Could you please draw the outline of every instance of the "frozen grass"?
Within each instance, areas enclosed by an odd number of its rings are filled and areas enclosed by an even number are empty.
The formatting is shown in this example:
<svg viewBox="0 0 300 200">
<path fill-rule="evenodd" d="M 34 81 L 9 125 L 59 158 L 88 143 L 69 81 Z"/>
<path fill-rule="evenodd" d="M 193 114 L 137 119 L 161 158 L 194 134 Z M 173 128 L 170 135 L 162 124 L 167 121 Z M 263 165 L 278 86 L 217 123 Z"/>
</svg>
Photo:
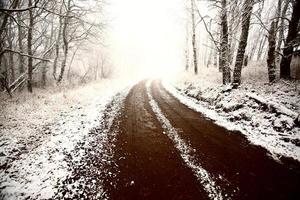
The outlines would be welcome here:
<svg viewBox="0 0 300 200">
<path fill-rule="evenodd" d="M 300 161 L 300 130 L 295 121 L 296 116 L 300 113 L 300 85 L 299 81 L 280 81 L 272 85 L 267 83 L 267 70 L 263 65 L 255 63 L 243 69 L 243 83 L 238 89 L 234 90 L 229 86 L 221 86 L 221 75 L 216 68 L 202 68 L 197 77 L 188 73 L 184 73 L 172 80 L 172 84 L 179 90 L 174 90 L 165 84 L 170 92 L 184 103 L 189 105 L 190 107 L 203 113 L 208 117 L 213 119 L 219 124 L 231 130 L 238 130 L 245 134 L 252 143 L 262 146 L 269 150 L 272 156 L 278 158 L 285 156 Z"/>
<path fill-rule="evenodd" d="M 1 187 L 0 199 L 24 199 L 29 197 L 33 199 L 39 199 L 50 198 L 56 191 L 56 185 L 58 181 L 65 178 L 69 173 L 65 159 L 65 155 L 72 152 L 77 143 L 94 127 L 98 125 L 101 118 L 101 114 L 114 95 L 125 86 L 124 82 L 117 80 L 103 80 L 103 81 L 72 89 L 67 89 L 61 88 L 54 91 L 50 89 L 46 90 L 37 90 L 31 95 L 25 93 L 13 98 L 1 102 L 0 151 L 0 189 Z"/>
</svg>

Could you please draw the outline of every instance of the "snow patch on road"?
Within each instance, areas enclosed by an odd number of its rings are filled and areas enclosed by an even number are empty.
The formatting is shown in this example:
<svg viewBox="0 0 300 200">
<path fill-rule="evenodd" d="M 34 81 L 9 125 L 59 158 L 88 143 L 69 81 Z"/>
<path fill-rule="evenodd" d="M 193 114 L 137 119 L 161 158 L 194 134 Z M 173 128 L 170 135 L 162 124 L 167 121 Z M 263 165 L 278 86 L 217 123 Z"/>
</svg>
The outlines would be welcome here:
<svg viewBox="0 0 300 200">
<path fill-rule="evenodd" d="M 197 163 L 194 161 L 196 160 L 192 154 L 193 150 L 179 135 L 176 129 L 172 126 L 170 122 L 162 112 L 160 108 L 157 103 L 152 96 L 150 90 L 151 81 L 148 81 L 146 84 L 147 93 L 149 98 L 149 102 L 155 114 L 162 126 L 165 131 L 165 134 L 172 140 L 175 145 L 175 146 L 179 151 L 182 158 L 187 165 L 192 169 L 195 174 L 197 178 L 204 187 L 205 190 L 208 194 L 211 199 L 219 200 L 223 199 L 222 193 L 220 187 L 216 185 L 215 181 L 213 179 L 210 174 Z"/>
</svg>

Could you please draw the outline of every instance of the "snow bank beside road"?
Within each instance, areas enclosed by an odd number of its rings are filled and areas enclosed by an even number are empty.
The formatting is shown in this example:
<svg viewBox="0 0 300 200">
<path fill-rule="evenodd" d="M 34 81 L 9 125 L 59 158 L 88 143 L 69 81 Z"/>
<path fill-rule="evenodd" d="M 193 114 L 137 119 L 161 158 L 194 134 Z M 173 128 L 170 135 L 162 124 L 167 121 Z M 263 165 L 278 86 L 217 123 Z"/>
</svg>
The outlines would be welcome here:
<svg viewBox="0 0 300 200">
<path fill-rule="evenodd" d="M 101 123 L 102 113 L 108 103 L 112 100 L 113 96 L 125 86 L 119 80 L 113 81 L 106 80 L 99 83 L 91 84 L 77 89 L 54 93 L 55 94 L 38 93 L 31 97 L 23 97 L 21 103 L 16 99 L 11 100 L 12 102 L 2 105 L 0 134 L 0 155 L 0 186 L 1 190 L 0 199 L 24 199 L 28 198 L 37 199 L 44 199 L 52 197 L 57 190 L 56 186 L 58 182 L 64 179 L 70 172 L 68 168 L 68 164 L 65 160 L 65 156 L 71 154 L 77 143 L 81 141 L 90 130 Z M 77 155 L 76 159 L 81 159 Z"/>
<path fill-rule="evenodd" d="M 110 102 L 106 106 L 105 110 L 101 112 L 100 119 L 97 120 L 98 122 L 83 138 L 76 146 L 66 157 L 70 169 L 70 173 L 58 186 L 58 192 L 55 194 L 54 199 L 108 199 L 107 192 L 104 188 L 104 184 L 108 177 L 113 175 L 109 167 L 113 161 L 115 142 L 118 131 L 114 128 L 118 127 L 118 123 L 114 123 L 115 118 L 119 115 L 122 107 L 131 87 L 128 87 L 121 92 L 115 95 Z"/>
<path fill-rule="evenodd" d="M 233 90 L 228 86 L 223 86 L 213 81 L 206 79 L 193 79 L 184 77 L 173 82 L 173 87 L 164 82 L 164 86 L 169 92 L 183 103 L 195 110 L 202 113 L 209 118 L 213 119 L 218 124 L 230 130 L 237 130 L 241 132 L 254 144 L 259 145 L 265 148 L 271 153 L 274 158 L 279 158 L 282 156 L 289 157 L 294 159 L 300 161 L 300 129 L 295 122 L 295 117 L 300 110 L 300 102 L 299 91 L 283 82 L 272 85 L 260 84 L 243 84 L 238 90 Z M 262 99 L 265 101 L 259 102 L 257 99 Z M 279 110 L 274 110 L 274 106 Z M 265 106 L 266 103 L 271 106 Z"/>
</svg>

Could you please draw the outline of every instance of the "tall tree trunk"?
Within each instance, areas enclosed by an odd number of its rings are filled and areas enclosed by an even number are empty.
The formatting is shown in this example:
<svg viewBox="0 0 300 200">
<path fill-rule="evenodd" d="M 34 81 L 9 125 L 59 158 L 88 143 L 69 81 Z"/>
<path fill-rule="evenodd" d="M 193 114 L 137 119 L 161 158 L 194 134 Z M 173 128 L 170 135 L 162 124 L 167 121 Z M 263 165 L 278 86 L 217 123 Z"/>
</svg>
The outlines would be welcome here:
<svg viewBox="0 0 300 200">
<path fill-rule="evenodd" d="M 9 63 L 10 77 L 9 82 L 14 82 L 15 78 L 15 76 L 14 61 L 13 52 L 9 52 L 8 54 L 9 58 Z M 14 36 L 11 25 L 12 21 L 11 21 L 9 25 L 8 34 L 8 41 L 7 39 L 8 43 L 9 49 L 13 49 L 13 40 Z"/>
<path fill-rule="evenodd" d="M 31 8 L 29 11 L 29 23 L 28 32 L 27 43 L 28 41 L 27 48 L 29 57 L 28 58 L 28 74 L 27 87 L 29 92 L 32 92 L 32 78 L 33 62 L 33 58 L 29 56 L 31 56 L 33 55 L 32 48 L 32 39 L 33 25 L 34 23 L 33 18 L 33 13 Z M 32 5 L 32 0 L 28 0 L 28 7 L 31 7 Z"/>
<path fill-rule="evenodd" d="M 251 15 L 253 9 L 254 1 L 252 0 L 247 0 L 246 2 L 245 0 L 243 7 L 244 7 L 242 17 L 242 31 L 240 39 L 239 44 L 234 70 L 233 77 L 233 85 L 236 87 L 240 85 L 241 81 L 241 73 L 243 64 L 244 56 L 248 38 L 250 25 Z"/>
<path fill-rule="evenodd" d="M 216 49 L 214 49 L 213 54 L 213 63 L 214 67 L 216 67 L 217 69 L 218 65 L 218 50 Z"/>
<path fill-rule="evenodd" d="M 69 15 L 71 7 L 71 0 L 68 0 L 67 10 L 66 13 L 66 17 L 65 15 L 64 20 L 62 34 L 64 46 L 63 47 L 64 52 L 64 56 L 62 61 L 60 74 L 58 79 L 57 81 L 58 83 L 62 81 L 64 74 L 67 60 L 69 49 L 69 43 L 67 33 L 69 22 Z"/>
<path fill-rule="evenodd" d="M 192 26 L 192 39 L 193 55 L 194 71 L 195 74 L 198 74 L 198 66 L 197 55 L 196 38 L 196 30 L 195 19 L 195 15 L 194 10 L 195 12 L 195 7 L 194 3 L 195 4 L 194 0 L 191 0 L 191 10 Z"/>
<path fill-rule="evenodd" d="M 0 58 L 1 59 L 0 62 L 1 66 L 3 66 L 3 71 L 1 71 L 0 76 L 0 82 L 3 88 L 5 88 L 5 89 L 8 93 L 11 98 L 12 96 L 9 86 L 8 81 L 7 65 L 7 61 L 5 57 L 4 56 Z"/>
<path fill-rule="evenodd" d="M 276 77 L 275 57 L 276 41 L 276 23 L 274 20 L 271 24 L 271 29 L 270 27 L 268 39 L 269 43 L 268 57 L 267 60 L 268 70 L 269 82 L 272 83 L 275 81 Z"/>
<path fill-rule="evenodd" d="M 228 57 L 229 59 L 228 53 L 229 49 L 228 39 L 228 31 L 227 14 L 227 10 L 226 8 L 227 4 L 226 0 L 222 0 L 221 2 L 222 6 L 221 23 L 222 28 L 221 53 L 221 61 L 220 65 L 222 69 L 223 79 L 223 84 L 229 84 L 231 80 L 230 68 L 229 66 Z"/>
<path fill-rule="evenodd" d="M 47 62 L 43 63 L 42 71 L 42 75 L 41 80 L 42 87 L 45 87 L 46 86 L 47 78 L 47 63 L 45 63 Z"/>
<path fill-rule="evenodd" d="M 18 44 L 19 50 L 22 54 L 24 52 L 23 41 L 24 36 L 23 35 L 23 31 L 21 25 L 20 26 L 21 20 L 21 14 L 19 11 L 17 14 L 17 19 L 19 24 L 17 25 L 18 29 Z M 23 74 L 25 71 L 25 60 L 23 56 L 21 55 L 19 55 L 19 74 Z"/>
<path fill-rule="evenodd" d="M 3 42 L 1 41 L 6 41 L 5 37 L 7 36 L 4 34 L 7 28 L 8 18 L 9 20 L 9 15 L 5 13 L 0 13 L 2 18 L 2 14 L 3 14 L 3 18 L 0 23 L 1 23 L 0 28 L 0 42 L 1 40 L 0 47 L 0 52 L 2 52 L 5 47 Z M 17 7 L 19 3 L 19 0 L 13 0 L 10 7 L 12 9 L 18 8 Z M 4 55 L 5 54 L 0 54 L 0 74 L 1 72 L 1 67 L 2 69 L 1 61 L 2 63 L 2 58 Z"/>
<path fill-rule="evenodd" d="M 276 13 L 275 14 L 275 19 L 272 21 L 271 26 L 269 32 L 268 40 L 269 44 L 268 57 L 267 59 L 268 71 L 269 82 L 272 83 L 275 81 L 276 77 L 276 63 L 275 61 L 276 57 L 275 53 L 276 47 L 276 36 L 278 27 L 279 19 L 281 15 L 281 12 L 282 0 L 278 0 L 278 4 Z"/>
<path fill-rule="evenodd" d="M 236 1 L 230 1 L 230 12 L 229 10 L 230 16 L 229 14 L 230 20 L 229 20 L 230 22 L 228 27 L 229 31 L 229 49 L 228 53 L 229 59 L 229 64 L 232 65 L 233 63 L 237 40 L 236 39 L 237 32 L 235 29 L 235 28 L 239 22 L 240 21 L 239 17 L 237 17 L 239 11 L 238 10 L 238 1 L 234 0 Z"/>
<path fill-rule="evenodd" d="M 206 65 L 208 69 L 212 62 L 212 49 L 213 43 L 208 37 L 207 40 L 208 47 L 205 48 L 209 48 L 208 53 L 207 61 Z M 211 32 L 212 26 L 212 18 L 209 23 L 209 32 Z"/>
<path fill-rule="evenodd" d="M 188 24 L 187 22 L 186 29 L 186 42 L 185 57 L 185 63 L 186 61 L 185 66 L 185 70 L 188 71 L 189 69 L 189 64 L 190 66 L 189 61 L 189 31 Z"/>
<path fill-rule="evenodd" d="M 282 9 L 281 16 L 279 28 L 278 38 L 278 42 L 276 51 L 279 52 L 281 52 L 281 47 L 284 40 L 284 31 L 285 21 L 286 15 L 289 5 L 290 0 L 286 0 L 284 1 L 285 3 Z M 280 58 L 281 58 L 280 54 L 277 54 L 276 62 L 278 63 L 280 62 Z"/>
<path fill-rule="evenodd" d="M 281 14 L 282 6 L 282 1 L 284 0 L 278 0 L 277 10 L 275 14 L 275 19 L 276 17 L 275 24 L 275 31 L 277 35 L 278 27 L 279 23 Z"/>
<path fill-rule="evenodd" d="M 189 58 L 188 51 L 186 48 L 185 53 L 185 63 L 186 61 L 185 67 L 185 71 L 188 71 L 189 69 Z"/>
<path fill-rule="evenodd" d="M 283 52 L 283 55 L 280 66 L 280 78 L 286 79 L 290 79 L 291 77 L 291 71 L 290 66 L 293 53 L 293 43 L 296 38 L 298 33 L 298 29 L 300 16 L 300 11 L 299 13 L 300 7 L 300 0 L 295 0 L 294 4 L 293 5 L 293 9 L 292 16 L 291 20 L 289 24 L 289 28 L 287 37 Z"/>
<path fill-rule="evenodd" d="M 219 66 L 218 64 L 219 72 L 222 72 L 222 49 L 221 44 L 218 49 L 218 60 Z M 222 41 L 222 36 L 223 38 L 222 33 L 222 27 L 220 27 L 220 33 L 219 38 L 220 44 Z"/>
<path fill-rule="evenodd" d="M 53 63 L 53 72 L 52 74 L 54 79 L 56 80 L 57 65 L 59 56 L 59 52 L 61 39 L 61 33 L 62 35 L 61 31 L 63 24 L 63 17 L 61 16 L 59 16 L 59 25 L 57 33 L 56 43 L 55 48 L 55 55 Z M 63 2 L 60 8 L 60 13 L 62 16 L 62 14 Z"/>
</svg>

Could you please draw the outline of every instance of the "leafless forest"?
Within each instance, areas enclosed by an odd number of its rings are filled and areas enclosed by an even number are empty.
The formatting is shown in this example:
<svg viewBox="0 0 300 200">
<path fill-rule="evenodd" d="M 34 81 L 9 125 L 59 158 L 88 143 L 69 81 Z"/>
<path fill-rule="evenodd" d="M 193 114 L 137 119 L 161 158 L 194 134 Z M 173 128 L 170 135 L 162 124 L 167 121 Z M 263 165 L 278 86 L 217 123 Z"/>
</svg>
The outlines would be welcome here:
<svg viewBox="0 0 300 200">
<path fill-rule="evenodd" d="M 100 44 L 101 32 L 104 28 L 101 13 L 104 3 L 96 0 L 78 1 L 69 0 L 67 1 L 56 1 L 40 0 L 34 1 L 12 0 L 1 0 L 1 62 L 1 90 L 5 89 L 10 95 L 16 90 L 27 86 L 28 91 L 32 93 L 33 87 L 45 87 L 50 83 L 56 82 L 57 84 L 61 83 L 64 79 L 70 79 L 74 76 L 82 81 L 88 76 L 96 79 L 98 75 L 105 76 L 100 62 L 86 70 L 82 76 L 77 75 L 73 73 L 72 66 L 75 57 L 78 52 L 84 50 L 89 51 L 84 47 L 92 40 L 97 39 Z"/>
<path fill-rule="evenodd" d="M 196 75 L 198 72 L 198 67 L 197 50 L 197 35 L 197 27 L 199 23 L 203 23 L 210 40 L 206 45 L 208 49 L 209 53 L 205 52 L 205 63 L 207 67 L 211 66 L 218 67 L 223 76 L 223 84 L 232 84 L 238 86 L 241 82 L 241 73 L 243 66 L 247 66 L 250 61 L 267 61 L 269 83 L 272 83 L 280 78 L 281 79 L 291 80 L 292 78 L 299 78 L 299 54 L 299 20 L 300 16 L 298 12 L 300 4 L 299 1 L 282 0 L 274 1 L 228 1 L 224 0 L 218 1 L 211 1 L 210 8 L 217 10 L 217 15 L 213 18 L 203 15 L 199 10 L 199 5 L 192 0 L 190 8 L 191 24 L 187 26 L 189 34 L 187 40 L 192 46 L 192 52 L 187 45 L 186 56 L 186 69 L 193 68 Z M 291 64 L 293 57 L 296 63 Z M 290 71 L 293 65 L 294 72 Z M 192 58 L 192 62 L 188 61 Z"/>
<path fill-rule="evenodd" d="M 250 61 L 265 61 L 267 65 L 269 82 L 271 83 L 279 79 L 286 79 L 299 78 L 299 26 L 299 2 L 295 0 L 279 0 L 275 2 L 266 0 L 254 1 L 196 1 L 192 0 L 183 2 L 186 7 L 187 18 L 186 27 L 186 70 L 192 70 L 197 75 L 199 66 L 217 67 L 222 74 L 224 84 L 231 84 L 238 86 L 241 82 L 241 71 Z M 72 65 L 75 57 L 83 50 L 88 51 L 88 41 L 101 42 L 101 34 L 105 28 L 102 11 L 105 3 L 98 0 L 74 1 L 43 1 L 1 0 L 1 7 L 1 82 L 1 89 L 10 94 L 19 88 L 23 89 L 26 84 L 30 93 L 33 87 L 46 87 L 48 83 L 59 83 L 66 79 L 71 79 L 72 76 L 83 81 L 89 76 L 101 77 L 106 76 L 103 67 L 105 58 L 89 67 L 81 76 L 73 72 Z M 208 10 L 214 12 L 214 16 L 201 13 L 199 8 L 205 5 Z M 206 34 L 205 40 L 197 35 Z M 201 28 L 201 33 L 197 30 Z"/>
<path fill-rule="evenodd" d="M 300 199 L 300 10 L 300 0 L 48 0 L 0 0 L 0 199 L 98 199 L 129 200 L 157 199 L 176 200 L 247 200 L 266 199 L 279 200 Z"/>
</svg>

